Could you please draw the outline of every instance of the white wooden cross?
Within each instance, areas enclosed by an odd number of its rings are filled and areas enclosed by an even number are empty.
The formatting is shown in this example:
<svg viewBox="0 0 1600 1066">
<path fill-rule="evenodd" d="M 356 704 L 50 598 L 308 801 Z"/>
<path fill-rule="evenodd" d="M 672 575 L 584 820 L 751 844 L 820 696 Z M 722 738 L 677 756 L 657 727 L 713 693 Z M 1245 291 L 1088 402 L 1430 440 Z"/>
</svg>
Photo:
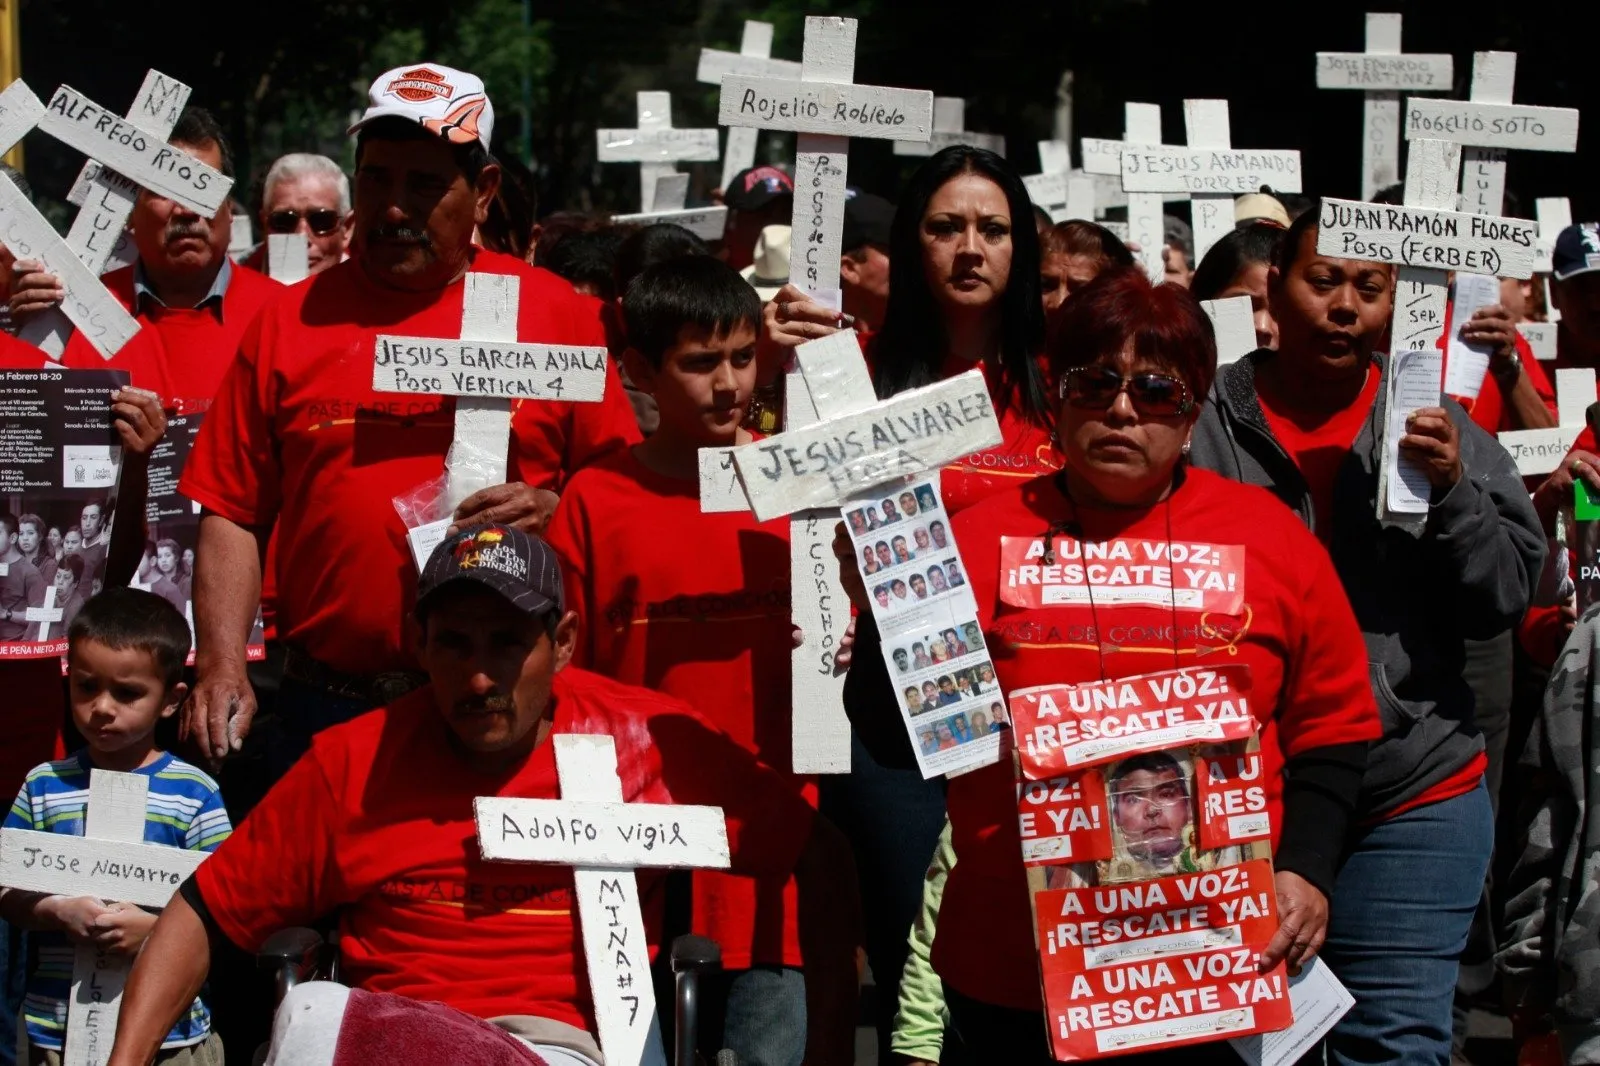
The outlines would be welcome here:
<svg viewBox="0 0 1600 1066">
<path fill-rule="evenodd" d="M 1444 140 L 1467 147 L 1461 184 L 1461 211 L 1498 216 L 1502 210 L 1505 186 L 1505 157 L 1507 150 L 1518 149 L 1571 153 L 1576 151 L 1579 116 L 1577 109 L 1540 107 L 1512 104 L 1516 59 L 1516 52 L 1481 52 L 1474 55 L 1470 101 L 1410 99 L 1406 104 L 1406 137 Z"/>
<path fill-rule="evenodd" d="M 287 285 L 292 285 L 309 276 L 309 241 L 305 234 L 296 232 L 287 234 L 268 234 L 267 239 L 267 272 L 270 277 Z"/>
<path fill-rule="evenodd" d="M 1149 279 L 1154 283 L 1161 283 L 1165 275 L 1165 230 L 1162 193 L 1134 188 L 1128 183 L 1121 158 L 1129 151 L 1148 149 L 1161 144 L 1161 117 L 1159 105 L 1129 102 L 1125 106 L 1125 130 L 1123 140 L 1116 143 L 1117 172 L 1127 201 L 1128 239 L 1140 245 L 1138 257 Z M 1091 169 L 1091 158 L 1101 158 L 1098 153 L 1092 157 L 1086 139 L 1084 153 L 1085 169 Z"/>
<path fill-rule="evenodd" d="M 1234 363 L 1258 347 L 1254 322 L 1254 313 L 1251 296 L 1238 296 L 1200 301 L 1202 308 L 1212 322 L 1217 350 L 1218 367 Z"/>
<path fill-rule="evenodd" d="M 377 336 L 374 348 L 373 391 L 456 397 L 453 445 L 446 460 L 447 510 L 451 512 L 471 493 L 505 482 L 513 402 L 517 400 L 580 402 L 601 402 L 606 384 L 606 347 L 527 343 L 517 339 L 519 285 L 516 276 L 470 272 L 464 278 L 462 325 L 459 338 Z M 450 523 L 448 517 L 425 527 L 439 537 Z M 417 531 L 413 531 L 413 550 L 418 550 Z"/>
<path fill-rule="evenodd" d="M 608 1066 L 639 1066 L 650 1046 L 661 1057 L 648 949 L 635 870 L 640 867 L 726 869 L 731 865 L 725 818 L 718 807 L 625 803 L 611 736 L 561 734 L 553 737 L 561 796 L 560 801 L 481 796 L 475 800 L 477 839 L 484 860 L 573 866 L 575 897 L 600 1046 Z"/>
<path fill-rule="evenodd" d="M 1577 368 L 1555 370 L 1558 423 L 1555 427 L 1498 433 L 1499 441 L 1516 463 L 1520 474 L 1526 477 L 1548 475 L 1557 469 L 1586 426 L 1586 409 L 1597 400 L 1596 375 L 1592 369 Z"/>
<path fill-rule="evenodd" d="M 168 846 L 143 844 L 147 810 L 148 778 L 143 775 L 92 770 L 82 836 L 10 829 L 0 830 L 0 885 L 8 889 L 122 902 L 155 909 L 165 907 L 179 887 L 207 857 L 206 853 Z M 63 1066 L 97 1066 L 108 1060 L 116 1028 L 122 990 L 133 958 L 81 943 L 75 949 L 72 992 L 68 1012 Z"/>
<path fill-rule="evenodd" d="M 1084 172 L 1073 172 L 1070 163 L 1070 150 L 1065 142 L 1054 140 L 1042 140 L 1037 142 L 1042 172 L 1022 178 L 1031 200 L 1050 215 L 1052 222 L 1061 222 L 1073 219 L 1093 220 L 1104 212 L 1098 201 L 1097 187 L 1102 179 Z M 1120 193 L 1120 181 L 1116 183 Z"/>
<path fill-rule="evenodd" d="M 964 145 L 986 149 L 1005 156 L 1005 139 L 1002 135 L 967 131 L 965 127 L 965 100 L 961 98 L 934 97 L 933 122 L 930 139 L 926 141 L 895 141 L 893 150 L 895 155 L 910 156 L 930 156 L 945 148 L 957 145 Z"/>
<path fill-rule="evenodd" d="M 1316 56 L 1317 88 L 1359 90 L 1364 92 L 1362 177 L 1361 198 L 1370 201 L 1377 193 L 1399 179 L 1399 98 L 1401 90 L 1409 94 L 1452 91 L 1453 59 L 1449 54 L 1406 54 L 1401 51 L 1402 15 L 1395 13 L 1370 13 L 1366 13 L 1365 52 L 1356 53 L 1319 52 Z"/>
<path fill-rule="evenodd" d="M 1195 267 L 1202 261 L 1212 245 L 1234 227 L 1232 196 L 1255 192 L 1268 185 L 1281 192 L 1299 192 L 1301 187 L 1301 160 L 1298 150 L 1232 150 L 1227 105 L 1225 100 L 1184 100 L 1187 147 L 1132 147 L 1125 144 L 1121 157 L 1124 188 L 1130 192 L 1186 191 L 1191 193 L 1192 224 L 1195 246 Z"/>
<path fill-rule="evenodd" d="M 1411 139 L 1403 207 L 1324 199 L 1319 220 L 1318 253 L 1341 258 L 1389 262 L 1399 265 L 1391 333 L 1391 365 L 1443 366 L 1440 347 L 1447 295 L 1447 271 L 1517 278 L 1532 276 L 1535 228 L 1531 221 L 1455 212 L 1461 145 L 1432 139 Z M 1427 513 L 1428 500 L 1423 481 L 1415 471 L 1399 468 L 1394 445 L 1407 410 L 1397 405 L 1393 393 L 1399 373 L 1390 374 L 1389 433 L 1380 480 L 1379 517 L 1401 519 Z M 1431 369 L 1433 377 L 1431 401 L 1410 406 L 1436 406 L 1443 377 Z M 1387 490 L 1397 480 L 1410 490 Z M 1418 397 L 1425 391 L 1418 380 L 1414 390 Z"/>
<path fill-rule="evenodd" d="M 802 64 L 796 61 L 771 58 L 774 26 L 766 22 L 746 20 L 743 27 L 740 49 L 736 52 L 707 48 L 701 50 L 696 80 L 705 83 L 720 85 L 724 76 L 729 74 L 797 80 L 801 78 Z M 720 185 L 726 191 L 736 174 L 755 165 L 755 157 L 760 130 L 749 126 L 729 126 Z"/>
<path fill-rule="evenodd" d="M 927 141 L 932 130 L 932 92 L 853 84 L 857 20 L 828 16 L 807 17 L 800 77 L 788 79 L 732 74 L 723 77 L 719 111 L 720 124 L 797 132 L 790 282 L 836 310 L 841 304 L 839 275 L 850 137 Z M 843 677 L 833 673 L 833 657 L 848 620 L 847 599 L 839 583 L 831 549 L 836 509 L 787 510 L 791 517 L 791 612 L 804 642 L 792 652 L 793 768 L 796 773 L 850 772 L 850 733 L 842 702 Z M 785 425 L 791 431 L 825 417 L 800 371 L 791 370 L 787 382 Z M 848 398 L 833 392 L 834 413 L 842 403 L 860 410 L 876 399 L 863 370 Z M 843 330 L 839 339 L 855 346 L 854 333 Z"/>
<path fill-rule="evenodd" d="M 675 161 L 716 161 L 720 155 L 717 129 L 680 129 L 672 127 L 671 96 L 666 92 L 638 92 L 637 97 L 637 129 L 600 129 L 596 131 L 598 160 L 603 163 L 636 162 L 640 164 L 640 205 L 643 213 L 683 209 L 687 190 L 687 175 L 677 175 Z"/>
<path fill-rule="evenodd" d="M 56 590 L 53 582 L 46 588 L 44 597 L 39 607 L 28 607 L 25 612 L 25 621 L 40 623 L 36 640 L 41 643 L 50 640 L 49 632 L 53 624 L 63 622 L 64 610 L 55 604 Z"/>
<path fill-rule="evenodd" d="M 1552 258 L 1554 245 L 1562 230 L 1572 224 L 1570 201 L 1566 197 L 1538 198 L 1535 203 L 1535 216 L 1538 223 L 1538 240 L 1536 246 L 1536 273 L 1547 275 L 1553 270 Z M 1548 361 L 1557 357 L 1558 323 L 1561 317 L 1551 298 L 1550 281 L 1548 277 L 1543 279 L 1546 322 L 1521 322 L 1516 325 L 1537 359 Z"/>
<path fill-rule="evenodd" d="M 140 326 L 100 281 L 97 273 L 85 266 L 75 251 L 10 179 L 0 175 L 0 241 L 19 259 L 36 259 L 60 280 L 64 293 L 62 310 L 107 359 L 136 334 Z M 43 118 L 44 106 L 23 81 L 17 79 L 0 94 L 0 153 L 7 151 Z"/>
</svg>

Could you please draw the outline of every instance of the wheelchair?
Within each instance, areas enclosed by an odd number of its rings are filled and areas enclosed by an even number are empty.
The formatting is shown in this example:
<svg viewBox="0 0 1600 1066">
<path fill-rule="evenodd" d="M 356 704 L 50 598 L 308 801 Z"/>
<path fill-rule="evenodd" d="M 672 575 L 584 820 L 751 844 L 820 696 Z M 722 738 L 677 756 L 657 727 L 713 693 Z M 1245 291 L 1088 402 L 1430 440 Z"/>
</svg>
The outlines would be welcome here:
<svg viewBox="0 0 1600 1066">
<path fill-rule="evenodd" d="M 739 1066 L 738 1058 L 732 1051 L 720 1051 L 709 1064 L 697 1051 L 701 998 L 700 979 L 721 971 L 721 950 L 714 940 L 686 933 L 673 939 L 670 954 L 670 970 L 673 980 L 673 1022 L 671 1040 L 673 1066 Z M 258 966 L 274 973 L 273 1004 L 275 1009 L 297 984 L 315 980 L 341 982 L 337 930 L 325 934 L 313 928 L 295 927 L 281 930 L 268 938 L 257 955 Z M 256 1066 L 265 1059 L 265 1045 L 256 1052 Z"/>
</svg>

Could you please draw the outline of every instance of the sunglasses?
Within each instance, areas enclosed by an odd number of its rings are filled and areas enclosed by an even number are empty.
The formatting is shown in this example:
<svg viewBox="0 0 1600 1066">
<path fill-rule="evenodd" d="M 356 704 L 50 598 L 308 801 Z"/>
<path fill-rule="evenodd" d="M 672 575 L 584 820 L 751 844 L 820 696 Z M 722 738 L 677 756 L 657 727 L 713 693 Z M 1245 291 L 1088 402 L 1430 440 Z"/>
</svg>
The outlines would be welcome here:
<svg viewBox="0 0 1600 1066">
<path fill-rule="evenodd" d="M 339 226 L 341 219 L 340 214 L 332 209 L 313 209 L 303 214 L 311 231 L 316 236 L 326 236 Z M 297 228 L 302 215 L 300 211 L 288 209 L 271 212 L 267 217 L 267 226 L 271 232 L 279 234 L 293 233 Z"/>
<path fill-rule="evenodd" d="M 1090 365 L 1070 369 L 1063 373 L 1060 383 L 1060 398 L 1075 407 L 1086 409 L 1105 410 L 1113 404 L 1120 393 L 1126 392 L 1136 412 L 1145 417 L 1175 417 L 1187 414 L 1193 406 L 1187 386 L 1179 379 L 1171 375 L 1157 372 L 1140 372 L 1125 378 L 1112 368 L 1104 365 Z"/>
</svg>

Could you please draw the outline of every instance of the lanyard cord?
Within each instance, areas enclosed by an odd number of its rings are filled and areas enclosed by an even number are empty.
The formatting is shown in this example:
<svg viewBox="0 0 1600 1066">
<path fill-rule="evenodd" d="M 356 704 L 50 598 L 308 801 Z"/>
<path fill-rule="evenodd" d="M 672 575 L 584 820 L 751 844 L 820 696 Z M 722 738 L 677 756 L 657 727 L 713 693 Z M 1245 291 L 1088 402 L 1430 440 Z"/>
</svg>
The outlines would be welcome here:
<svg viewBox="0 0 1600 1066">
<path fill-rule="evenodd" d="M 1065 535 L 1075 538 L 1081 547 L 1087 543 L 1078 517 L 1079 507 L 1070 490 L 1063 469 L 1054 476 L 1057 486 L 1072 508 L 1073 516 L 1064 522 L 1050 523 L 1044 534 L 1045 546 L 1044 563 L 1055 566 L 1056 560 L 1054 544 L 1056 536 Z M 1175 586 L 1171 579 L 1172 555 L 1172 539 L 1171 491 L 1165 499 L 1166 543 L 1166 560 L 1169 571 L 1169 604 L 1172 621 L 1172 634 L 1174 669 L 1181 668 L 1179 619 L 1177 611 Z M 1091 614 L 1091 624 L 1094 630 L 1100 680 L 1106 680 L 1105 651 L 1093 589 L 1085 564 L 1083 576 Z M 1080 550 L 1080 558 L 1085 558 L 1085 553 Z"/>
</svg>

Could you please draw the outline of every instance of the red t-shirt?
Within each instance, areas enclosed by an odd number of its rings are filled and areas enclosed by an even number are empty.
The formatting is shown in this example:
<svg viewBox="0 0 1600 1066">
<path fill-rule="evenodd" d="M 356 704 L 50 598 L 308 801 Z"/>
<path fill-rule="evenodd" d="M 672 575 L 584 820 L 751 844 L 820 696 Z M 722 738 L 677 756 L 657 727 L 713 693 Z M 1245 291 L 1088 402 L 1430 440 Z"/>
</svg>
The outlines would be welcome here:
<svg viewBox="0 0 1600 1066">
<path fill-rule="evenodd" d="M 1374 404 L 1382 379 L 1376 367 L 1369 367 L 1366 383 L 1356 402 L 1317 423 L 1303 413 L 1276 403 L 1266 390 L 1258 389 L 1258 398 L 1272 434 L 1299 468 L 1306 481 L 1312 501 L 1316 531 L 1325 544 L 1330 540 L 1333 520 L 1333 491 L 1338 469 L 1354 444 Z"/>
<path fill-rule="evenodd" d="M 43 762 L 65 756 L 62 731 L 66 713 L 61 664 L 57 658 L 0 660 L 0 691 L 6 694 L 0 702 L 0 771 L 0 793 L 14 797 L 30 769 Z M 51 362 L 45 352 L 0 330 L 0 370 L 38 370 Z"/>
<path fill-rule="evenodd" d="M 1511 422 L 1509 406 L 1501 386 L 1492 373 L 1486 371 L 1479 394 L 1475 400 L 1459 396 L 1454 397 L 1469 413 L 1474 423 L 1487 432 L 1494 434 L 1519 428 Z M 1515 339 L 1517 353 L 1524 373 L 1540 398 L 1553 414 L 1557 411 L 1553 385 L 1519 331 Z M 1454 306 L 1453 300 L 1447 304 L 1443 330 L 1438 343 L 1438 347 L 1448 350 Z"/>
<path fill-rule="evenodd" d="M 413 659 L 403 639 L 403 620 L 415 595 L 415 567 L 393 499 L 439 477 L 453 434 L 454 398 L 376 393 L 372 388 L 372 359 L 376 334 L 459 337 L 465 283 L 459 279 L 441 292 L 409 293 L 380 287 L 367 278 L 359 262 L 351 259 L 296 285 L 265 309 L 245 337 L 195 445 L 179 487 L 183 494 L 240 525 L 277 525 L 278 628 L 283 640 L 299 644 L 327 665 L 354 675 L 411 667 Z M 539 487 L 558 489 L 564 475 L 640 437 L 614 369 L 608 362 L 606 395 L 601 403 L 521 403 L 513 413 L 508 478 Z M 510 256 L 476 249 L 473 270 L 521 277 L 518 335 L 556 343 L 603 345 L 597 301 L 578 297 L 564 280 Z"/>
<path fill-rule="evenodd" d="M 578 612 L 582 628 L 574 663 L 609 677 L 683 699 L 788 781 L 795 794 L 816 805 L 815 781 L 786 773 L 792 764 L 790 559 L 787 518 L 758 523 L 750 512 L 701 513 L 697 481 L 673 479 L 649 470 L 626 448 L 597 461 L 571 479 L 547 536 L 562 557 L 569 608 Z M 761 882 L 710 871 L 695 871 L 694 931 L 721 944 L 725 968 L 743 969 L 756 964 L 802 966 L 796 918 L 797 898 L 792 878 Z"/>
<path fill-rule="evenodd" d="M 1249 665 L 1274 836 L 1281 826 L 1282 770 L 1286 757 L 1317 747 L 1376 739 L 1382 731 L 1368 677 L 1363 637 L 1327 552 L 1292 511 L 1263 489 L 1242 485 L 1206 471 L 1191 470 L 1167 502 L 1140 513 L 1078 510 L 1084 539 L 1239 545 L 1244 549 L 1242 608 L 1232 615 L 1146 606 L 1067 605 L 1025 609 L 1000 602 L 1002 536 L 1039 538 L 1075 516 L 1053 477 L 1040 478 L 971 508 L 953 521 L 994 663 L 1005 689 L 1144 674 L 1207 661 Z M 1030 1011 L 1041 1010 L 1038 965 L 1021 856 L 1013 768 L 1005 762 L 951 780 L 947 803 L 958 860 L 947 881 L 933 953 L 933 966 L 945 981 L 981 1002 Z"/>
<path fill-rule="evenodd" d="M 133 386 L 158 393 L 164 406 L 181 415 L 208 409 L 237 353 L 241 337 L 264 305 L 285 289 L 282 284 L 235 262 L 222 298 L 220 319 L 216 307 L 170 308 L 148 299 L 134 314 L 142 329 L 108 361 L 76 330 L 63 351 L 62 362 L 71 369 L 120 369 L 130 371 Z M 134 266 L 127 266 L 104 276 L 101 281 L 131 313 L 134 309 Z"/>
<path fill-rule="evenodd" d="M 276 929 L 304 924 L 339 909 L 345 979 L 358 988 L 441 1002 L 478 1017 L 535 1015 L 595 1030 L 568 867 L 484 862 L 477 854 L 473 805 L 476 796 L 560 799 L 553 744 L 545 741 L 521 766 L 495 778 L 472 773 L 451 751 L 447 728 L 426 688 L 391 705 L 318 734 L 310 750 L 197 872 L 197 887 L 223 934 L 252 952 Z M 724 808 L 734 870 L 750 875 L 778 875 L 793 869 L 809 837 L 813 813 L 783 781 L 678 700 L 569 668 L 555 675 L 553 734 L 608 734 L 615 738 L 624 799 L 629 802 L 705 804 Z M 652 951 L 660 932 L 665 872 L 641 869 L 637 876 Z"/>
</svg>

